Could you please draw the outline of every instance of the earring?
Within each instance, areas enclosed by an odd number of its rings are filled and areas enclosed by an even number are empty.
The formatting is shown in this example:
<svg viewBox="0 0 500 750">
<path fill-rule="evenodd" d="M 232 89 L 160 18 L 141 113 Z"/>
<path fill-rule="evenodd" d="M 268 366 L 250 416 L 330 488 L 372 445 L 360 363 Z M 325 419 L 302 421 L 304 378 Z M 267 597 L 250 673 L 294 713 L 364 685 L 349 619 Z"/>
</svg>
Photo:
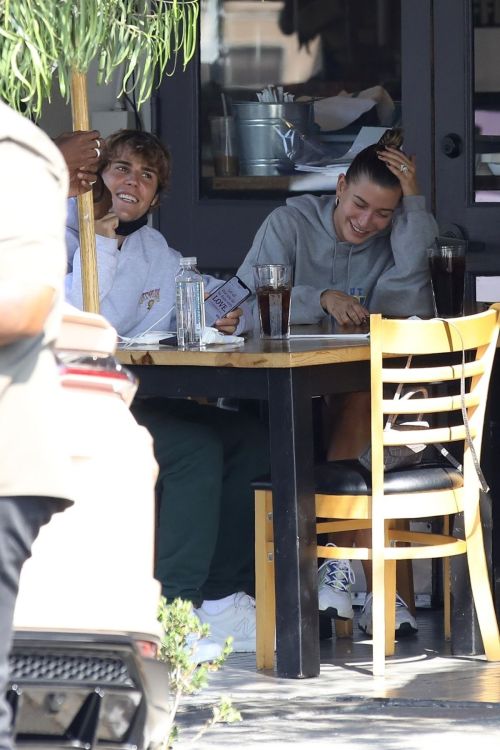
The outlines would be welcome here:
<svg viewBox="0 0 500 750">
<path fill-rule="evenodd" d="M 339 207 L 338 206 L 340 202 L 340 198 L 337 196 L 335 200 L 335 207 Z"/>
</svg>

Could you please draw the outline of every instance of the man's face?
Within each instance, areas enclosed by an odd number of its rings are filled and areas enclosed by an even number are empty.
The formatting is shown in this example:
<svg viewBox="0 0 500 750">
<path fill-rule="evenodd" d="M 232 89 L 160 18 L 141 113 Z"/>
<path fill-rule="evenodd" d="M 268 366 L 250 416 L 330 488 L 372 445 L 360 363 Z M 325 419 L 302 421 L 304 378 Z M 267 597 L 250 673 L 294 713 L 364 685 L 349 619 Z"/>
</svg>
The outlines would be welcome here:
<svg viewBox="0 0 500 750">
<path fill-rule="evenodd" d="M 121 221 L 133 221 L 146 214 L 157 201 L 158 179 L 157 170 L 146 163 L 142 155 L 125 147 L 119 154 L 114 156 L 102 174 L 103 181 L 111 193 L 112 203 L 112 209 Z"/>
<path fill-rule="evenodd" d="M 334 224 L 337 235 L 340 240 L 354 244 L 360 244 L 384 229 L 390 224 L 394 211 L 398 205 L 402 195 L 400 187 L 391 188 L 383 187 L 363 177 L 356 181 L 347 183 L 345 177 L 340 175 L 337 186 L 337 195 L 339 199 L 339 203 L 334 212 Z"/>
</svg>

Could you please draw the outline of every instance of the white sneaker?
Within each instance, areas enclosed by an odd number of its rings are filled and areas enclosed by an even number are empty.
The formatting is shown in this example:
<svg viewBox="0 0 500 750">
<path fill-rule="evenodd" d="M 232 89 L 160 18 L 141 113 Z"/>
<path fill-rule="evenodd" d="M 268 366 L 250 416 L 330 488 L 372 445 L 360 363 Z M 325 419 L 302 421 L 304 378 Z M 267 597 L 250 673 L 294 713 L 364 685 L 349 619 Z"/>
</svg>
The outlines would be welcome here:
<svg viewBox="0 0 500 750">
<path fill-rule="evenodd" d="M 200 664 L 204 662 L 211 662 L 217 660 L 221 656 L 223 649 L 223 645 L 215 641 L 211 638 L 207 636 L 200 639 L 196 634 L 192 633 L 187 636 L 186 643 L 186 648 L 189 653 L 189 659 L 194 664 Z"/>
<path fill-rule="evenodd" d="M 351 586 L 355 581 L 354 573 L 348 560 L 334 559 L 327 559 L 318 570 L 318 587 L 319 611 L 328 614 L 331 618 L 343 620 L 352 619 L 354 615 L 351 598 Z M 336 546 L 330 544 L 326 546 Z"/>
<path fill-rule="evenodd" d="M 403 600 L 397 592 L 395 605 L 396 609 L 396 615 L 395 636 L 407 636 L 415 634 L 418 630 L 416 621 Z M 372 622 L 372 593 L 368 593 L 359 620 L 358 627 L 368 635 L 373 635 Z"/>
<path fill-rule="evenodd" d="M 232 648 L 233 652 L 256 652 L 256 619 L 255 600 L 243 592 L 239 592 L 234 595 L 232 603 L 218 614 L 210 614 L 203 609 L 203 605 L 195 611 L 201 622 L 210 626 L 210 638 L 217 643 L 223 644 L 230 635 L 233 639 Z"/>
</svg>

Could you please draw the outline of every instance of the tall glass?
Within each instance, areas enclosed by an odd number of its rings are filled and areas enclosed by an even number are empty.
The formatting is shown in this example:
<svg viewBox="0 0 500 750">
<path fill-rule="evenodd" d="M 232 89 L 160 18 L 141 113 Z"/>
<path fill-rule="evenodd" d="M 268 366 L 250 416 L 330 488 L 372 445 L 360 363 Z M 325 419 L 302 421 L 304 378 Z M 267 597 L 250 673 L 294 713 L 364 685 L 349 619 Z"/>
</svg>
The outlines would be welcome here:
<svg viewBox="0 0 500 750">
<path fill-rule="evenodd" d="M 219 116 L 211 118 L 210 122 L 215 176 L 225 177 L 236 176 L 238 173 L 238 156 L 236 140 L 235 124 L 233 118 L 229 116 Z"/>
<path fill-rule="evenodd" d="M 290 301 L 291 293 L 291 266 L 282 264 L 254 265 L 254 274 L 260 321 L 261 338 L 282 339 L 289 336 Z"/>
<path fill-rule="evenodd" d="M 433 246 L 428 249 L 428 256 L 434 302 L 435 316 L 445 318 L 462 316 L 464 308 L 464 288 L 467 241 L 460 239 L 444 237 L 437 237 Z"/>
</svg>

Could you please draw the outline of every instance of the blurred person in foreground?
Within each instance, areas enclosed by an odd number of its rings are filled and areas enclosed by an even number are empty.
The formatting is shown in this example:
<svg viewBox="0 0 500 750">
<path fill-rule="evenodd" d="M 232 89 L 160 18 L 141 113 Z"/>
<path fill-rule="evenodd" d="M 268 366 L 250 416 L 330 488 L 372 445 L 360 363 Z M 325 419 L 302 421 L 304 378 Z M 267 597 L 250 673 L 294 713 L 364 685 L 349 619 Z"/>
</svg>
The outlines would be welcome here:
<svg viewBox="0 0 500 750">
<path fill-rule="evenodd" d="M 22 566 L 31 553 L 31 548 L 41 526 L 49 521 L 53 513 L 64 510 L 72 501 L 70 487 L 70 457 L 64 442 L 63 416 L 60 406 L 60 384 L 53 349 L 61 319 L 65 265 L 64 221 L 68 181 L 67 169 L 59 151 L 45 134 L 28 120 L 0 102 L 0 162 L 7 177 L 0 184 L 2 219 L 0 223 L 0 590 L 0 750 L 13 750 L 10 710 L 5 699 L 14 612 Z M 30 213 L 29 222 L 26 217 L 27 206 Z"/>
</svg>

